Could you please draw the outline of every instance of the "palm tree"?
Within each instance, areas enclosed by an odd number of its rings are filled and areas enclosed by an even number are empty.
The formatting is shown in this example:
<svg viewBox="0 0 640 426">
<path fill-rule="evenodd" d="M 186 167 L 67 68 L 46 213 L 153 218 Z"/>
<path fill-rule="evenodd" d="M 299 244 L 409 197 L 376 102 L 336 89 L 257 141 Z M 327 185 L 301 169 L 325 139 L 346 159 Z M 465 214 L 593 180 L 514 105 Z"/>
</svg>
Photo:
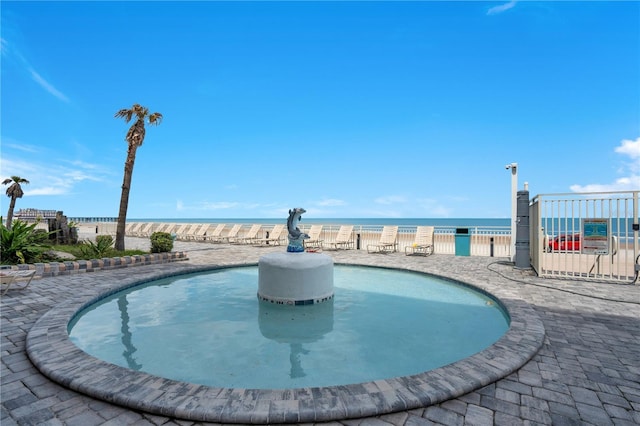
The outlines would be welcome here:
<svg viewBox="0 0 640 426">
<path fill-rule="evenodd" d="M 136 153 L 137 148 L 142 145 L 145 135 L 145 119 L 148 119 L 148 123 L 154 125 L 160 124 L 163 115 L 157 112 L 150 114 L 148 108 L 142 106 L 138 104 L 134 104 L 131 109 L 122 109 L 115 114 L 115 118 L 123 118 L 128 123 L 134 117 L 137 119 L 129 129 L 125 139 L 128 144 L 128 149 L 124 169 L 124 175 L 121 198 L 118 217 L 116 233 L 115 249 L 120 251 L 125 249 L 124 239 L 129 195 Z"/>
<path fill-rule="evenodd" d="M 11 199 L 7 215 L 6 225 L 7 229 L 11 229 L 11 225 L 15 204 L 17 198 L 22 198 L 24 194 L 20 184 L 29 184 L 29 180 L 16 176 L 12 176 L 6 179 L 1 183 L 4 185 L 11 184 L 6 191 L 6 195 L 11 198 Z"/>
</svg>

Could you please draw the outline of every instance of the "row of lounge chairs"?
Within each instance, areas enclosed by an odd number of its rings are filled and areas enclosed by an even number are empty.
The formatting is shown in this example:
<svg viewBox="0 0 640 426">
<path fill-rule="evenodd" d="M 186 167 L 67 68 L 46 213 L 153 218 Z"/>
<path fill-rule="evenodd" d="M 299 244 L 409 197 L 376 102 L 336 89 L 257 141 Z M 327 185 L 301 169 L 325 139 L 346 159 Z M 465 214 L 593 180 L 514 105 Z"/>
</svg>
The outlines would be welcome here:
<svg viewBox="0 0 640 426">
<path fill-rule="evenodd" d="M 201 241 L 217 243 L 248 244 L 259 246 L 270 246 L 279 245 L 287 241 L 287 231 L 285 225 L 280 224 L 276 225 L 268 232 L 263 234 L 262 224 L 255 224 L 246 232 L 241 234 L 243 224 L 234 224 L 229 231 L 225 232 L 227 224 L 176 224 L 164 223 L 155 228 L 153 223 L 133 223 L 127 225 L 126 235 L 138 237 L 148 237 L 154 232 L 166 232 L 175 235 L 177 239 L 182 240 Z M 353 225 L 344 225 L 340 227 L 333 241 L 326 241 L 322 239 L 323 225 L 312 225 L 307 232 L 310 238 L 303 241 L 306 251 L 354 249 Z M 405 248 L 405 255 L 429 255 L 433 253 L 433 246 L 434 226 L 417 226 L 414 242 Z M 379 241 L 375 243 L 367 245 L 367 252 L 372 253 L 387 253 L 396 252 L 398 248 L 398 226 L 384 226 Z"/>
<path fill-rule="evenodd" d="M 262 225 L 255 224 L 245 233 L 241 235 L 242 224 L 234 224 L 228 232 L 224 233 L 227 228 L 225 223 L 217 224 L 161 224 L 155 227 L 153 223 L 132 223 L 127 225 L 125 233 L 127 236 L 138 237 L 150 237 L 153 232 L 164 232 L 172 234 L 177 240 L 205 241 L 219 243 L 254 244 L 258 243 L 279 245 L 287 237 L 284 233 L 285 229 L 285 225 L 275 225 L 273 229 L 269 232 L 268 237 L 261 237 Z"/>
<path fill-rule="evenodd" d="M 313 225 L 309 231 L 310 239 L 305 241 L 305 247 L 313 249 L 321 248 L 330 249 L 348 249 L 353 248 L 353 226 L 341 226 L 334 241 L 326 242 L 319 239 L 320 234 L 322 231 L 322 225 Z M 425 256 L 433 254 L 434 248 L 434 226 L 418 226 L 416 232 L 413 244 L 405 248 L 405 255 L 423 255 Z M 379 241 L 376 243 L 367 245 L 367 251 L 370 253 L 387 253 L 396 252 L 398 247 L 398 226 L 384 226 Z"/>
<path fill-rule="evenodd" d="M 433 254 L 434 246 L 433 238 L 434 234 L 434 226 L 418 226 L 416 232 L 413 243 L 409 246 L 405 247 L 405 255 L 429 255 Z M 377 243 L 367 245 L 367 251 L 371 253 L 375 252 L 386 253 L 397 251 L 397 245 L 398 226 L 384 226 L 381 235 L 380 239 Z"/>
</svg>

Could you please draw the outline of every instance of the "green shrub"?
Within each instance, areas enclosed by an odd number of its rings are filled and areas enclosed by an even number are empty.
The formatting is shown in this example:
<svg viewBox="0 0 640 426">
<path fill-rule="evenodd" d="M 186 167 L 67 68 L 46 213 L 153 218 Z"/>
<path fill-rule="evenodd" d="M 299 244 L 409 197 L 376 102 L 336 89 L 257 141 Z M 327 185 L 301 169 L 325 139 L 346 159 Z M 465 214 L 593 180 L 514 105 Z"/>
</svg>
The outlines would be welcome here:
<svg viewBox="0 0 640 426">
<path fill-rule="evenodd" d="M 51 248 L 48 241 L 49 232 L 42 230 L 36 230 L 37 222 L 30 225 L 23 221 L 17 220 L 12 223 L 11 229 L 9 229 L 2 223 L 0 227 L 0 260 L 2 264 L 34 263 L 42 261 L 46 257 L 45 253 Z"/>
<path fill-rule="evenodd" d="M 108 235 L 97 235 L 95 244 L 92 240 L 87 240 L 83 242 L 80 248 L 83 257 L 91 259 L 92 258 L 98 258 L 107 257 L 114 252 L 113 248 L 114 241 L 112 236 Z"/>
<path fill-rule="evenodd" d="M 97 235 L 96 238 L 96 243 L 101 246 L 109 247 L 113 246 L 114 242 L 113 236 L 109 235 Z"/>
<path fill-rule="evenodd" d="M 170 233 L 162 232 L 155 232 L 150 236 L 151 244 L 151 252 L 154 253 L 170 252 L 173 248 L 173 239 Z"/>
<path fill-rule="evenodd" d="M 86 260 L 95 259 L 97 256 L 90 255 L 84 252 L 85 246 L 85 242 L 79 242 L 78 244 L 72 245 L 65 245 L 57 244 L 53 246 L 54 250 L 71 254 L 78 260 Z M 107 256 L 99 256 L 100 258 L 105 257 L 120 257 L 127 256 L 144 255 L 149 253 L 149 251 L 140 250 L 136 249 L 131 249 L 123 251 L 117 251 L 113 249 L 108 252 Z"/>
</svg>

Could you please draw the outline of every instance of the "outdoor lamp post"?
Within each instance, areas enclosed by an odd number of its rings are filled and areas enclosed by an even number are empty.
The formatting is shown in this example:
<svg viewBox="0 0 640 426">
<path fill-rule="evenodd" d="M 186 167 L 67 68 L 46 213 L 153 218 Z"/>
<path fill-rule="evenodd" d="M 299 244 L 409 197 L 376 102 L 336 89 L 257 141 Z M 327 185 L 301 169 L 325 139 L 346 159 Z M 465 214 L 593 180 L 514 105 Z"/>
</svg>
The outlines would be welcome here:
<svg viewBox="0 0 640 426">
<path fill-rule="evenodd" d="M 511 177 L 512 175 L 511 184 L 511 254 L 511 261 L 515 261 L 515 255 L 517 215 L 517 170 L 518 166 L 517 163 L 511 163 L 504 166 L 507 170 L 511 169 Z"/>
</svg>

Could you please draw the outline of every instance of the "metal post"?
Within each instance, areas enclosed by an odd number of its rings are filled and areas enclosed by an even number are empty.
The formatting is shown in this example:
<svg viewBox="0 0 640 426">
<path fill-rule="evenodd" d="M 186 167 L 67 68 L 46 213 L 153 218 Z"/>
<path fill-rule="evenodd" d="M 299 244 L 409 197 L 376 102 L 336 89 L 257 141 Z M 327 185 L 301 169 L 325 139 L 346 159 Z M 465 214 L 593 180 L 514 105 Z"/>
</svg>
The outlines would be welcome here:
<svg viewBox="0 0 640 426">
<path fill-rule="evenodd" d="M 512 163 L 505 166 L 506 169 L 510 169 L 512 178 L 511 181 L 511 251 L 510 255 L 511 257 L 511 261 L 515 262 L 516 241 L 517 221 L 517 189 L 518 185 L 517 174 L 518 163 Z"/>
<path fill-rule="evenodd" d="M 634 238 L 633 239 L 633 258 L 635 262 L 640 255 L 639 252 L 639 239 L 640 223 L 638 222 L 639 214 L 639 195 L 640 191 L 635 191 L 633 194 L 633 222 L 632 226 Z M 640 280 L 638 280 L 638 267 L 637 263 L 634 267 L 636 272 L 636 283 L 640 285 Z"/>
</svg>

